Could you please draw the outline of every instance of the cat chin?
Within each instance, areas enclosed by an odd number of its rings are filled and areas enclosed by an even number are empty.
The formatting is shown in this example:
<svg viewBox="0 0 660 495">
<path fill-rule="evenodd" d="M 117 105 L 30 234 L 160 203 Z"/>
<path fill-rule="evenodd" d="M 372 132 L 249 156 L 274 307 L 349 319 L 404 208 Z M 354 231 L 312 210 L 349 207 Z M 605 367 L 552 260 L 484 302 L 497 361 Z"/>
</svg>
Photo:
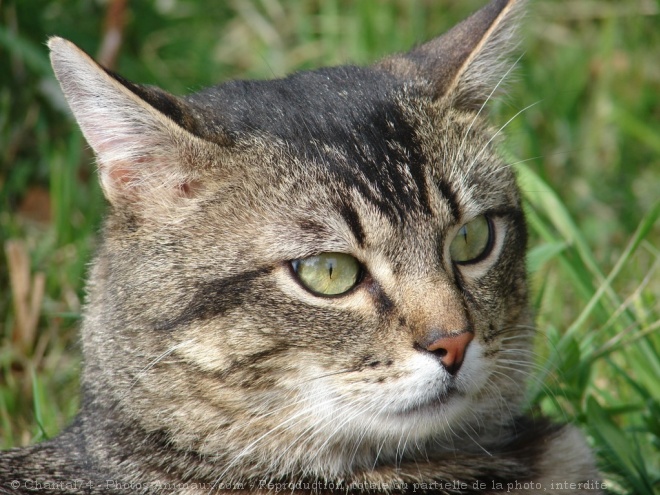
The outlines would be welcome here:
<svg viewBox="0 0 660 495">
<path fill-rule="evenodd" d="M 376 382 L 346 384 L 338 378 L 314 382 L 313 386 L 303 391 L 301 395 L 307 398 L 309 417 L 309 422 L 321 437 L 326 436 L 329 443 L 342 440 L 367 444 L 372 443 L 382 449 L 385 444 L 391 443 L 396 447 L 404 440 L 421 442 L 438 437 L 449 438 L 468 424 L 478 420 L 471 411 L 483 400 L 483 391 L 488 382 L 488 365 L 483 356 L 483 346 L 474 340 L 467 349 L 464 363 L 456 376 L 451 376 L 434 357 L 417 352 L 402 363 L 399 368 L 399 377 L 380 383 Z M 322 395 L 327 399 L 320 404 L 317 399 Z"/>
</svg>

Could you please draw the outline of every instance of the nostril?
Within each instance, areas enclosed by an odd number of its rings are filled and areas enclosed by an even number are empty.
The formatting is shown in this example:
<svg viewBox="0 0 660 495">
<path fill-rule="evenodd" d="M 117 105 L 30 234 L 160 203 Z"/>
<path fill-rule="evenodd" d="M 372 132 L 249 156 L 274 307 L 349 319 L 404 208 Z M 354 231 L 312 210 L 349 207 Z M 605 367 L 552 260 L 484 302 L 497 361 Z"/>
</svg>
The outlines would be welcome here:
<svg viewBox="0 0 660 495">
<path fill-rule="evenodd" d="M 441 348 L 440 348 L 433 350 L 429 350 L 428 348 L 426 349 L 437 357 L 443 359 L 441 358 L 445 358 L 448 352 L 447 349 Z"/>
<path fill-rule="evenodd" d="M 425 350 L 431 353 L 438 358 L 443 366 L 450 374 L 455 375 L 459 370 L 463 362 L 466 349 L 468 345 L 472 340 L 474 336 L 472 332 L 465 331 L 458 334 L 445 334 L 436 339 L 425 347 Z"/>
</svg>

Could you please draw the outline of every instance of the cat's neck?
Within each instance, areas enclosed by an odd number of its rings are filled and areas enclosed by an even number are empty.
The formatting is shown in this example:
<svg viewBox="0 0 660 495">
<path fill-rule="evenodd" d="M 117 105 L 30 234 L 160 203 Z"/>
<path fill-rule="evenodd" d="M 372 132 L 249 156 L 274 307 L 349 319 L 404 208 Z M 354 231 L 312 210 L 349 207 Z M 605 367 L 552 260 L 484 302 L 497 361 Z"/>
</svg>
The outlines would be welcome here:
<svg viewBox="0 0 660 495">
<path fill-rule="evenodd" d="M 495 450 L 467 453 L 433 454 L 426 457 L 385 464 L 334 479 L 295 475 L 274 477 L 242 478 L 228 473 L 223 477 L 219 476 L 228 460 L 212 459 L 179 450 L 168 442 L 164 433 L 143 431 L 137 426 L 118 421 L 116 411 L 99 411 L 92 396 L 86 395 L 83 410 L 74 423 L 58 438 L 31 448 L 29 454 L 22 457 L 24 479 L 39 474 L 41 482 L 50 481 L 49 486 L 79 478 L 79 472 L 85 472 L 87 479 L 69 485 L 65 492 L 60 487 L 51 493 L 85 493 L 92 494 L 133 493 L 139 488 L 146 493 L 174 493 L 183 493 L 191 495 L 210 493 L 236 493 L 237 488 L 256 493 L 271 493 L 276 490 L 299 494 L 326 493 L 364 493 L 366 489 L 372 492 L 409 493 L 413 490 L 420 493 L 497 493 L 516 481 L 550 485 L 549 473 L 557 471 L 557 462 L 561 462 L 567 479 L 584 480 L 575 478 L 571 473 L 585 472 L 581 455 L 586 446 L 573 444 L 575 438 L 569 427 L 559 428 L 544 421 L 519 419 L 508 443 Z M 52 458 L 60 459 L 56 471 L 51 480 L 43 480 L 42 462 Z M 548 443 L 557 444 L 566 455 L 561 460 L 549 455 Z M 521 489 L 515 493 L 535 493 Z"/>
</svg>

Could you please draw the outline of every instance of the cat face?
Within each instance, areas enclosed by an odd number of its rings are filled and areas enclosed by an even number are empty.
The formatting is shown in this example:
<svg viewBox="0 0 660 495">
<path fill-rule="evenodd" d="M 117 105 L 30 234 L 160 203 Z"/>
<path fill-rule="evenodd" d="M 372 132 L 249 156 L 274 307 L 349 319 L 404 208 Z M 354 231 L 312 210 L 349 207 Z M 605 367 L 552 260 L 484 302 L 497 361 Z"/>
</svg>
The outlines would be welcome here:
<svg viewBox="0 0 660 495">
<path fill-rule="evenodd" d="M 71 106 L 99 160 L 101 181 L 111 205 L 101 248 L 92 271 L 83 340 L 86 368 L 83 385 L 127 421 L 165 435 L 174 446 L 206 457 L 213 476 L 308 474 L 341 475 L 389 461 L 456 449 L 479 450 L 504 429 L 521 403 L 529 343 L 524 256 L 526 233 L 514 175 L 493 150 L 497 133 L 483 122 L 480 113 L 487 87 L 498 75 L 496 49 L 508 36 L 512 2 L 495 2 L 443 37 L 370 68 L 344 67 L 308 72 L 269 82 L 233 82 L 182 98 L 129 83 L 102 70 L 74 46 L 60 39 L 51 40 L 54 66 Z"/>
</svg>

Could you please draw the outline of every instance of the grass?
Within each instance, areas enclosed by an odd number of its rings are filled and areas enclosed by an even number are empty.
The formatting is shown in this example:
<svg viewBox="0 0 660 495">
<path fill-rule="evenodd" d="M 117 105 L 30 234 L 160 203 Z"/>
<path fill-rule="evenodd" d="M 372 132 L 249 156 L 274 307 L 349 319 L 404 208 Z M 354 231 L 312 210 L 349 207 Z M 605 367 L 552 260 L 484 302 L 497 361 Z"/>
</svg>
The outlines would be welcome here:
<svg viewBox="0 0 660 495">
<path fill-rule="evenodd" d="M 532 237 L 529 262 L 538 327 L 538 375 L 529 388 L 529 407 L 577 424 L 588 434 L 612 494 L 652 494 L 660 490 L 660 209 L 660 56 L 659 3 L 649 0 L 601 1 L 576 0 L 572 2 L 534 2 L 517 76 L 509 85 L 508 93 L 491 104 L 493 123 L 503 125 L 522 108 L 537 103 L 507 124 L 505 150 L 519 173 Z M 7 255 L 0 257 L 0 448 L 29 444 L 55 435 L 75 413 L 78 405 L 77 377 L 81 360 L 77 338 L 85 273 L 104 206 L 88 150 L 64 108 L 49 68 L 44 39 L 56 33 L 74 40 L 91 53 L 97 52 L 105 12 L 98 2 L 25 0 L 0 3 L 0 238 Z M 348 61 L 365 63 L 438 34 L 481 5 L 482 1 L 442 2 L 399 0 L 330 0 L 307 2 L 264 0 L 198 3 L 176 0 L 169 2 L 135 2 L 129 11 L 118 69 L 130 79 L 159 85 L 180 94 L 235 77 L 269 78 L 295 70 Z"/>
</svg>

